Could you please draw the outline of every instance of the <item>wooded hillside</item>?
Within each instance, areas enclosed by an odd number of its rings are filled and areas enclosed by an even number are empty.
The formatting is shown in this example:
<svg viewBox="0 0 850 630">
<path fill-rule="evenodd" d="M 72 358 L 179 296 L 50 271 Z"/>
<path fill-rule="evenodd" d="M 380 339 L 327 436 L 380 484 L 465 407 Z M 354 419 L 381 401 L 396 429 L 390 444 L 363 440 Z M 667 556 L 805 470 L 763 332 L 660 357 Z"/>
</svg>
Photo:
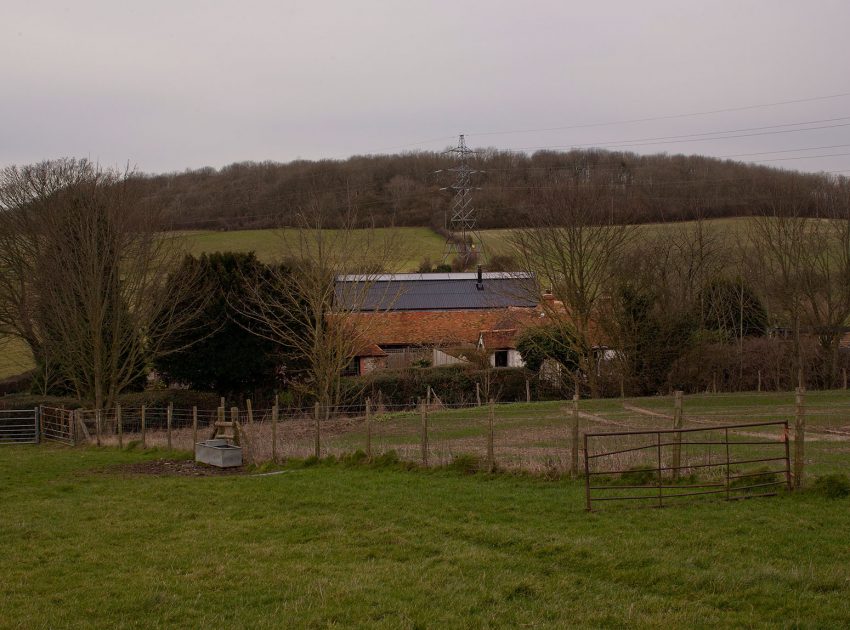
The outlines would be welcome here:
<svg viewBox="0 0 850 630">
<path fill-rule="evenodd" d="M 565 152 L 541 151 L 532 155 L 491 150 L 481 152 L 471 165 L 480 172 L 472 179 L 479 188 L 474 199 L 483 229 L 524 226 L 524 214 L 534 203 L 534 193 L 555 185 L 575 183 L 598 189 L 617 221 L 638 223 L 754 215 L 760 213 L 768 199 L 783 191 L 810 201 L 809 216 L 817 216 L 818 191 L 835 181 L 834 176 L 809 174 L 700 156 L 664 155 L 640 156 L 632 153 L 586 150 Z M 174 229 L 217 229 L 262 228 L 288 224 L 296 211 L 317 203 L 326 210 L 355 208 L 362 220 L 380 226 L 443 226 L 451 198 L 451 190 L 440 190 L 453 182 L 452 159 L 434 151 L 392 155 L 356 156 L 343 161 L 247 162 L 233 164 L 218 170 L 206 168 L 180 173 L 144 176 L 141 181 L 145 198 L 166 211 Z"/>
</svg>

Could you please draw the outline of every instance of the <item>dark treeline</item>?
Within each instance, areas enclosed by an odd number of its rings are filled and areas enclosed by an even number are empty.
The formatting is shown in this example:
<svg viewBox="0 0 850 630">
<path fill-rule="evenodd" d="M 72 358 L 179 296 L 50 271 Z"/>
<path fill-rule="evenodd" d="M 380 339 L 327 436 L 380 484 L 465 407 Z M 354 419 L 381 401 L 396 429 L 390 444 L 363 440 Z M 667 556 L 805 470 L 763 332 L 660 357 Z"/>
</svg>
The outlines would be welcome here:
<svg viewBox="0 0 850 630">
<path fill-rule="evenodd" d="M 471 164 L 477 170 L 475 202 L 482 228 L 522 227 L 534 201 L 530 191 L 575 184 L 598 189 L 600 202 L 608 206 L 615 220 L 639 223 L 760 215 L 777 191 L 788 190 L 812 203 L 803 212 L 810 217 L 818 214 L 817 194 L 836 180 L 829 174 L 808 174 L 706 157 L 662 154 L 648 156 L 599 150 L 545 151 L 529 154 L 492 150 L 481 151 Z M 317 204 L 330 215 L 355 208 L 365 224 L 443 227 L 452 192 L 440 189 L 452 184 L 451 158 L 432 151 L 392 155 L 356 156 L 343 161 L 241 162 L 216 170 L 212 168 L 141 177 L 142 195 L 167 214 L 174 229 L 227 229 L 266 228 L 289 224 L 298 211 Z"/>
</svg>

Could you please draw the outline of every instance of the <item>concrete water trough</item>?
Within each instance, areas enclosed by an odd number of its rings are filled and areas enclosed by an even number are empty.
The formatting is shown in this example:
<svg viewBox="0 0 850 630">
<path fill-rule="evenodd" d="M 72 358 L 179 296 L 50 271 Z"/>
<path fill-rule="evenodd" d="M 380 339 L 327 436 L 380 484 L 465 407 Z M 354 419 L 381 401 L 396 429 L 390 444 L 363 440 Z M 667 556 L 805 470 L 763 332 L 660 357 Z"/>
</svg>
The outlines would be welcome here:
<svg viewBox="0 0 850 630">
<path fill-rule="evenodd" d="M 243 464 L 242 447 L 229 444 L 227 440 L 223 439 L 209 439 L 195 444 L 195 461 L 222 468 L 237 467 Z"/>
</svg>

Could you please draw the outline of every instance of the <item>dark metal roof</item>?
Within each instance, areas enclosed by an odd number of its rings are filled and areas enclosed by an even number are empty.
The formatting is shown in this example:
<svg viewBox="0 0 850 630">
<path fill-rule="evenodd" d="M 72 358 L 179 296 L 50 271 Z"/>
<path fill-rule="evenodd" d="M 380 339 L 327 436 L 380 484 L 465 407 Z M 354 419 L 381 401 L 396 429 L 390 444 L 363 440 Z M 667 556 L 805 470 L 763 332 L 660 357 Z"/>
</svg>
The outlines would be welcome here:
<svg viewBox="0 0 850 630">
<path fill-rule="evenodd" d="M 343 304 L 345 308 L 357 308 L 362 311 L 374 311 L 462 310 L 536 306 L 534 276 L 530 273 L 502 273 L 491 272 L 482 274 L 481 288 L 479 288 L 477 273 L 400 274 L 369 276 L 356 275 L 336 277 L 335 296 L 338 304 Z"/>
</svg>

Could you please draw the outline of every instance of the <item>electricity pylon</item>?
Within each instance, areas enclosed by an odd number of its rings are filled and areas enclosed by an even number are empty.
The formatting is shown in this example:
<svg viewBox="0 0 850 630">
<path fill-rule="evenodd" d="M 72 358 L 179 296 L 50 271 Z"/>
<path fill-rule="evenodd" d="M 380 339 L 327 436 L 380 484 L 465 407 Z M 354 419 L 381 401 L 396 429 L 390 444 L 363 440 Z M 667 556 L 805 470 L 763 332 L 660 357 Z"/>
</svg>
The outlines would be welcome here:
<svg viewBox="0 0 850 630">
<path fill-rule="evenodd" d="M 462 133 L 457 146 L 444 152 L 456 156 L 459 164 L 447 170 L 456 174 L 456 180 L 452 185 L 442 189 L 456 191 L 451 206 L 451 215 L 446 227 L 450 234 L 447 238 L 444 249 L 443 261 L 445 262 L 451 254 L 455 254 L 462 262 L 464 267 L 482 258 L 484 254 L 483 245 L 477 224 L 477 213 L 472 201 L 472 191 L 476 189 L 472 184 L 472 176 L 480 172 L 473 169 L 469 164 L 469 159 L 477 153 L 466 146 L 465 137 Z"/>
</svg>

